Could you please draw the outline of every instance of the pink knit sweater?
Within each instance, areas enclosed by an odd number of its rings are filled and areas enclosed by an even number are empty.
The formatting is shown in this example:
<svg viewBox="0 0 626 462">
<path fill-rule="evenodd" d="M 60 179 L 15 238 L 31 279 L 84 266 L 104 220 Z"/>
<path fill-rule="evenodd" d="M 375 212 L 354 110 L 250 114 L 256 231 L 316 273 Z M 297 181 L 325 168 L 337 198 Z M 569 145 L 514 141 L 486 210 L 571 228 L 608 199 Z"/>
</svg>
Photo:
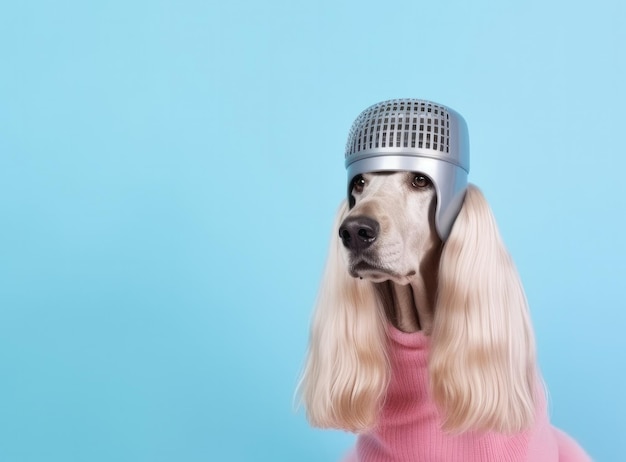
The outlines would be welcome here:
<svg viewBox="0 0 626 462">
<path fill-rule="evenodd" d="M 567 435 L 551 426 L 548 419 L 545 399 L 542 394 L 538 407 L 535 424 L 531 429 L 517 435 L 505 435 L 493 432 L 485 433 L 471 432 L 455 435 L 444 433 L 440 428 L 440 418 L 436 407 L 429 394 L 427 369 L 429 338 L 420 332 L 414 333 L 404 333 L 390 326 L 390 358 L 392 369 L 392 376 L 386 400 L 376 428 L 370 432 L 359 435 L 356 446 L 344 462 L 457 462 L 486 462 L 490 461 L 505 462 L 581 462 L 590 460 L 583 450 Z"/>
</svg>

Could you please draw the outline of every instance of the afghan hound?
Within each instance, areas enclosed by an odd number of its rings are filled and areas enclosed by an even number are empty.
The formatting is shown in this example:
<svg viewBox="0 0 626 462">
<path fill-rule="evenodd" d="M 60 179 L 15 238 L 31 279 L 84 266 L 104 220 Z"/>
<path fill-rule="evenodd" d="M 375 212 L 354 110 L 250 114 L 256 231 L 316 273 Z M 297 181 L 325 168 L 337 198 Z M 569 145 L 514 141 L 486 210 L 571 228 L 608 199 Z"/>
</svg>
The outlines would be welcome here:
<svg viewBox="0 0 626 462">
<path fill-rule="evenodd" d="M 467 188 L 461 209 L 444 243 L 435 229 L 436 192 L 431 181 L 425 174 L 404 172 L 363 173 L 351 181 L 349 200 L 342 203 L 336 217 L 326 265 L 311 326 L 309 349 L 299 391 L 312 426 L 343 429 L 360 434 L 356 450 L 349 460 L 370 461 L 455 460 L 589 460 L 570 437 L 549 426 L 544 391 L 536 361 L 535 344 L 527 302 L 518 273 L 502 241 L 490 207 L 480 190 L 472 185 Z M 424 367 L 426 382 L 416 398 L 414 390 L 398 394 L 397 389 L 420 386 L 413 383 L 394 383 L 394 375 L 417 365 L 398 364 L 391 345 L 393 337 L 417 335 L 428 345 Z M 409 443 L 420 447 L 405 449 L 401 457 L 392 446 L 406 427 L 433 428 L 426 443 L 409 431 Z M 416 410 L 420 398 L 430 407 L 425 415 Z M 513 454 L 521 443 L 519 459 Z M 447 444 L 459 449 L 446 451 Z"/>
</svg>

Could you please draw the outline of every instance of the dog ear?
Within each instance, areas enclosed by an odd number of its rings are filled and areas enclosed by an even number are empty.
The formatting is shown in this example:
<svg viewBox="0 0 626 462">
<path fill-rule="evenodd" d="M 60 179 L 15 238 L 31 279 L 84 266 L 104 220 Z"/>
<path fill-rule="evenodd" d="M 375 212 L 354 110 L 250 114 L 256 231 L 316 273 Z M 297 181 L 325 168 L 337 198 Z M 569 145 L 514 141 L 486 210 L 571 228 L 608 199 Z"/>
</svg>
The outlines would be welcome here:
<svg viewBox="0 0 626 462">
<path fill-rule="evenodd" d="M 435 311 L 429 367 L 433 397 L 443 415 L 444 429 L 451 431 L 465 431 L 470 429 L 493 430 L 507 433 L 520 431 L 532 425 L 535 409 L 536 372 L 534 339 L 525 296 L 517 271 L 501 240 L 493 215 L 484 197 L 478 188 L 470 184 L 465 197 L 464 203 L 442 252 L 439 276 L 439 291 Z"/>
<path fill-rule="evenodd" d="M 345 200 L 339 209 L 333 229 L 328 258 L 319 293 L 311 328 L 308 354 L 304 371 L 298 390 L 307 411 L 308 419 L 312 425 L 324 428 L 337 428 L 358 432 L 372 427 L 377 419 L 389 379 L 389 364 L 386 355 L 386 337 L 384 313 L 372 283 L 349 276 L 342 254 L 341 243 L 337 231 L 349 209 Z"/>
</svg>

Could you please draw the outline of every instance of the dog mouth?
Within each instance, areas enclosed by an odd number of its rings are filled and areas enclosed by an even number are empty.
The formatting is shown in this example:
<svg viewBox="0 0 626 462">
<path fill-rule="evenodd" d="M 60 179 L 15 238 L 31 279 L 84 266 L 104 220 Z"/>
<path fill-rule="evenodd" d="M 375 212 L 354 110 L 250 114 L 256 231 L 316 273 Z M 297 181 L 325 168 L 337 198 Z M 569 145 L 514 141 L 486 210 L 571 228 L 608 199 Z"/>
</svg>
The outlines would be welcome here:
<svg viewBox="0 0 626 462">
<path fill-rule="evenodd" d="M 416 274 L 416 271 L 410 271 L 408 274 L 404 275 L 392 269 L 375 262 L 371 262 L 363 259 L 362 259 L 353 263 L 349 266 L 349 273 L 352 277 L 370 280 L 373 282 L 382 282 L 388 280 L 402 280 L 407 278 Z"/>
</svg>

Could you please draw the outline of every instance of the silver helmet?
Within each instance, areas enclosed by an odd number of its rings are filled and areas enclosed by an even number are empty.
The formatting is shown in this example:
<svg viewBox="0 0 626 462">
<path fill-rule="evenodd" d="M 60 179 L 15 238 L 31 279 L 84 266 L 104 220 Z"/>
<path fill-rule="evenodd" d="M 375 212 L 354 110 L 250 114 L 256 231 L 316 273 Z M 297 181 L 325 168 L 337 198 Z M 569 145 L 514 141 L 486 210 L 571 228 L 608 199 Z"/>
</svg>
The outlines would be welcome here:
<svg viewBox="0 0 626 462">
<path fill-rule="evenodd" d="M 352 180 L 359 174 L 384 171 L 408 171 L 419 172 L 429 177 L 435 188 L 437 199 L 435 225 L 440 238 L 445 241 L 449 234 L 455 219 L 462 205 L 469 171 L 469 139 L 467 126 L 462 116 L 450 108 L 428 101 L 416 99 L 394 99 L 375 104 L 362 112 L 356 119 L 351 128 L 346 147 L 345 160 L 348 176 L 348 196 Z"/>
</svg>

